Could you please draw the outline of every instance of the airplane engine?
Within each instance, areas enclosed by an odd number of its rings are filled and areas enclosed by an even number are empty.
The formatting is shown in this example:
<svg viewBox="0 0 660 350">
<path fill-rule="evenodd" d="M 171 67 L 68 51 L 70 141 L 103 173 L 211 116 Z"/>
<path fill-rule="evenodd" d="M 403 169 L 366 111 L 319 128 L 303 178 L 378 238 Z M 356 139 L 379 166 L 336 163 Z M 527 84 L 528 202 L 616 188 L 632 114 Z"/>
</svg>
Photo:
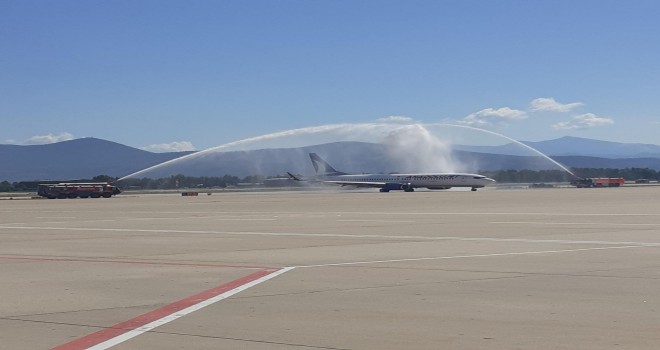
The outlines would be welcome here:
<svg viewBox="0 0 660 350">
<path fill-rule="evenodd" d="M 412 184 L 408 183 L 387 183 L 381 188 L 381 192 L 388 192 L 391 190 L 402 190 L 408 192 L 413 192 L 414 190 Z"/>
<path fill-rule="evenodd" d="M 432 190 L 445 190 L 450 188 L 452 187 L 427 187 L 427 189 Z"/>
</svg>

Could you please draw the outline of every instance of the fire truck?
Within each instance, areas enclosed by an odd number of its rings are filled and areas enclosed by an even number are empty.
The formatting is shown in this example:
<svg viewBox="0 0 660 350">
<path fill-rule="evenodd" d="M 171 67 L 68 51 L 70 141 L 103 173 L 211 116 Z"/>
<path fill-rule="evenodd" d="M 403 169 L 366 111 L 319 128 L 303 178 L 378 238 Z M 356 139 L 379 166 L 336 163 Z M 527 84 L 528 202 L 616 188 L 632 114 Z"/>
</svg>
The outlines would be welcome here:
<svg viewBox="0 0 660 350">
<path fill-rule="evenodd" d="M 59 183 L 55 184 L 39 184 L 37 193 L 38 195 L 49 199 L 79 198 L 101 198 L 99 197 L 109 198 L 113 195 L 117 195 L 121 192 L 118 187 L 107 183 Z"/>
<path fill-rule="evenodd" d="M 625 182 L 625 178 L 582 178 L 574 180 L 570 184 L 579 188 L 604 187 L 617 187 L 622 186 Z"/>
</svg>

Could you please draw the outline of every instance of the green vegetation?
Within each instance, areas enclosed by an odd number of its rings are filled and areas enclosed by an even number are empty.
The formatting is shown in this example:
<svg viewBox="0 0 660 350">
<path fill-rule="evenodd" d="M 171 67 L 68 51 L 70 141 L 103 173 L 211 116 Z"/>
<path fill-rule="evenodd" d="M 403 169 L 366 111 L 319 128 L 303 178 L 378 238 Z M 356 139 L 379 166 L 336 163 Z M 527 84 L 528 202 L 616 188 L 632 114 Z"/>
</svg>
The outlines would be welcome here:
<svg viewBox="0 0 660 350">
<path fill-rule="evenodd" d="M 526 170 L 503 170 L 501 171 L 485 171 L 478 173 L 489 177 L 495 180 L 499 183 L 523 183 L 546 182 L 569 182 L 571 179 L 571 175 L 561 170 L 544 170 L 540 171 Z"/>
<path fill-rule="evenodd" d="M 504 171 L 481 172 L 481 174 L 488 176 L 501 183 L 523 183 L 546 182 L 568 182 L 573 178 L 565 172 L 560 170 L 544 170 L 540 171 L 524 170 L 502 170 Z M 572 168 L 571 170 L 576 176 L 584 178 L 609 177 L 614 178 L 623 178 L 627 180 L 645 179 L 652 180 L 660 180 L 660 172 L 649 168 L 627 168 L 623 169 L 605 168 Z"/>
<path fill-rule="evenodd" d="M 175 175 L 167 178 L 153 179 L 146 178 L 138 179 L 127 179 L 118 184 L 122 189 L 129 190 L 133 189 L 140 190 L 158 190 L 184 188 L 223 188 L 236 186 L 242 183 L 252 184 L 261 183 L 270 178 L 260 175 L 254 175 L 241 178 L 229 175 L 221 177 L 193 177 L 181 175 Z M 562 170 L 543 170 L 539 171 L 527 170 L 503 170 L 501 171 L 484 171 L 479 173 L 492 178 L 501 183 L 512 183 L 569 182 L 573 178 Z M 653 181 L 660 181 L 660 171 L 647 168 L 627 168 L 623 169 L 605 168 L 573 168 L 572 170 L 577 176 L 585 178 L 604 177 L 618 178 L 623 176 L 626 180 L 647 179 Z M 49 181 L 27 181 L 10 183 L 3 180 L 0 184 L 0 192 L 35 192 L 39 183 L 49 183 Z M 79 180 L 75 182 L 113 182 L 118 179 L 105 175 L 100 175 L 88 180 Z M 50 181 L 50 183 L 63 182 L 61 181 Z"/>
<path fill-rule="evenodd" d="M 236 185 L 242 181 L 238 177 L 227 175 L 220 177 L 192 177 L 181 175 L 176 175 L 168 178 L 152 179 L 147 178 L 137 179 L 128 179 L 124 180 L 119 183 L 120 188 L 125 189 L 153 190 L 160 189 L 194 188 L 223 188 Z"/>
<path fill-rule="evenodd" d="M 176 175 L 168 178 L 154 179 L 142 178 L 144 179 L 131 179 L 125 180 L 118 184 L 123 189 L 163 189 L 192 188 L 201 187 L 206 188 L 234 186 L 241 182 L 245 182 L 260 178 L 263 182 L 263 177 L 246 177 L 243 181 L 237 177 L 228 175 L 221 177 L 190 177 L 182 175 Z M 114 183 L 117 178 L 105 175 L 100 175 L 91 179 L 50 181 L 26 181 L 10 183 L 8 181 L 0 182 L 0 192 L 36 192 L 38 184 L 48 183 L 71 182 L 105 182 Z"/>
<path fill-rule="evenodd" d="M 0 192 L 12 192 L 15 190 L 13 185 L 7 181 L 2 181 L 4 182 L 0 182 Z"/>
<path fill-rule="evenodd" d="M 656 180 L 660 181 L 660 171 L 647 168 L 630 168 L 618 169 L 608 168 L 604 169 L 592 168 L 582 168 L 578 169 L 573 169 L 574 173 L 579 176 L 585 178 L 605 177 L 618 178 L 622 177 L 627 180 L 645 179 L 652 180 Z"/>
<path fill-rule="evenodd" d="M 90 179 L 72 180 L 50 181 L 26 181 L 16 182 L 10 183 L 7 181 L 0 182 L 0 192 L 36 192 L 38 184 L 43 184 L 65 182 L 113 182 L 117 179 L 110 176 L 104 175 L 100 175 Z"/>
</svg>

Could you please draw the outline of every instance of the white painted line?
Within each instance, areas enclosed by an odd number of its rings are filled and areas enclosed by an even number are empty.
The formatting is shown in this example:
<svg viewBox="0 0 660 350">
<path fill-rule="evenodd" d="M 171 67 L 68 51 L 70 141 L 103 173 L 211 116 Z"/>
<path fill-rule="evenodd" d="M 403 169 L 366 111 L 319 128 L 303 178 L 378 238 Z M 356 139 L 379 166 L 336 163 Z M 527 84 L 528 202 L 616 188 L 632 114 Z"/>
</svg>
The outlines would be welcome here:
<svg viewBox="0 0 660 350">
<path fill-rule="evenodd" d="M 239 221 L 242 220 L 247 221 L 252 220 L 256 221 L 261 220 L 277 220 L 271 216 L 273 215 L 252 215 L 230 216 L 220 216 L 217 215 L 213 216 L 196 216 L 174 217 L 154 217 L 132 218 L 128 218 L 124 220 L 129 221 L 150 221 L 154 220 L 158 221 L 165 220 L 186 220 L 193 219 L 198 220 L 202 219 L 223 220 L 235 220 Z M 254 217 L 262 217 L 265 216 L 269 218 L 251 218 Z"/>
<path fill-rule="evenodd" d="M 394 215 L 407 216 L 449 216 L 453 215 L 458 216 L 477 216 L 492 215 L 509 216 L 513 215 L 532 216 L 551 216 L 549 217 L 564 216 L 574 217 L 605 216 L 634 217 L 660 217 L 660 213 L 622 213 L 618 212 L 608 213 L 568 213 L 530 212 L 396 212 L 398 213 L 369 211 L 361 212 L 357 211 L 353 212 L 327 212 L 302 214 L 299 212 L 285 212 L 277 211 L 252 213 L 245 215 L 264 215 L 268 216 L 275 215 L 288 215 L 300 217 L 317 217 L 322 214 L 322 217 L 344 215 L 356 216 L 373 215 L 379 215 L 391 217 Z M 193 215 L 200 214 L 200 218 L 209 217 L 216 217 L 223 214 L 236 215 L 236 212 L 227 211 L 209 212 L 192 212 L 170 211 L 161 211 L 157 212 L 151 211 L 132 211 L 131 214 L 166 215 L 170 214 L 179 215 Z M 45 212 L 52 213 L 76 213 L 72 211 L 56 210 Z M 103 211 L 87 211 L 93 213 L 106 213 Z M 20 211 L 2 211 L 5 212 L 22 212 Z M 185 216 L 186 219 L 191 216 Z M 130 218 L 125 219 L 130 221 Z M 172 218 L 170 216 L 165 218 Z"/>
<path fill-rule="evenodd" d="M 416 221 L 408 220 L 386 220 L 370 219 L 372 220 L 364 219 L 344 219 L 340 220 L 335 220 L 338 222 L 364 222 L 385 223 L 413 223 Z"/>
<path fill-rule="evenodd" d="M 605 226 L 660 226 L 660 223 L 617 223 L 595 222 L 535 222 L 513 221 L 503 221 L 501 222 L 489 222 L 489 224 L 503 224 L 526 225 L 566 225 L 577 226 L 582 225 Z"/>
<path fill-rule="evenodd" d="M 371 264 L 423 261 L 433 260 L 454 259 L 479 258 L 486 257 L 513 256 L 522 255 L 545 254 L 561 253 L 587 251 L 617 249 L 625 249 L 649 247 L 644 245 L 634 245 L 630 246 L 601 247 L 574 249 L 558 250 L 536 251 L 504 253 L 483 254 L 450 256 L 434 257 L 412 258 L 400 259 L 382 260 L 334 263 L 313 265 L 295 266 L 299 268 L 326 267 L 337 266 L 362 265 Z"/>
<path fill-rule="evenodd" d="M 206 307 L 262 283 L 294 269 L 294 267 L 286 267 L 260 278 L 239 286 L 226 292 L 205 300 L 179 311 L 161 318 L 108 340 L 86 349 L 90 350 L 104 350 L 117 345 L 151 330 Z"/>
<path fill-rule="evenodd" d="M 34 217 L 37 219 L 76 219 L 76 217 L 68 217 L 64 216 L 60 217 L 55 216 L 51 217 Z"/>
<path fill-rule="evenodd" d="M 220 231 L 194 230 L 160 230 L 156 229 L 104 228 L 58 227 L 18 226 L 0 226 L 0 230 L 6 229 L 19 230 L 44 230 L 89 232 L 115 232 L 138 233 L 185 234 L 200 234 L 248 236 L 252 235 L 261 236 L 278 236 L 307 237 L 314 238 L 321 237 L 342 238 L 365 239 L 408 240 L 427 240 L 431 241 L 440 240 L 499 242 L 542 243 L 567 244 L 627 245 L 646 246 L 660 246 L 660 242 L 640 242 L 620 241 L 552 240 L 541 240 L 531 239 L 509 238 L 469 237 L 441 236 L 388 235 L 350 234 L 341 234 L 307 233 L 284 232 Z"/>
<path fill-rule="evenodd" d="M 215 219 L 212 220 L 216 221 L 276 221 L 279 219 L 271 218 L 219 218 Z"/>
<path fill-rule="evenodd" d="M 445 215 L 449 216 L 453 215 L 458 216 L 476 216 L 495 215 L 508 216 L 512 215 L 533 216 L 575 216 L 579 217 L 600 216 L 629 216 L 633 217 L 660 216 L 660 213 L 560 213 L 538 212 L 399 212 L 395 213 L 389 212 L 327 212 L 328 215 L 354 215 L 358 216 L 369 215 L 382 215 L 390 217 L 394 215 L 409 216 L 440 216 Z"/>
</svg>

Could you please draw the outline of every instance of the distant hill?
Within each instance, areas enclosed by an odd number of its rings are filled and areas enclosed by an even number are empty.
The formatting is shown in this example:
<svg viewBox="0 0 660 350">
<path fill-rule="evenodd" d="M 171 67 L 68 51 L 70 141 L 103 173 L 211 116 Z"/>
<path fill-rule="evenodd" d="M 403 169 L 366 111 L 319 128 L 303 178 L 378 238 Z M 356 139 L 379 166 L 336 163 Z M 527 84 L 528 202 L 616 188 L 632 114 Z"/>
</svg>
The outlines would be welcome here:
<svg viewBox="0 0 660 350">
<path fill-rule="evenodd" d="M 78 179 L 90 178 L 98 175 L 123 176 L 135 171 L 181 156 L 187 153 L 154 153 L 141 150 L 113 142 L 94 138 L 83 138 L 44 145 L 19 146 L 15 145 L 0 145 L 0 181 L 5 181 Z"/>
<path fill-rule="evenodd" d="M 521 141 L 521 142 L 534 148 L 545 154 L 552 156 L 584 156 L 606 158 L 660 158 L 660 146 L 651 144 L 631 143 L 621 143 L 566 136 L 558 139 L 537 142 Z M 456 146 L 460 150 L 484 153 L 515 155 L 529 155 L 530 151 L 525 149 L 521 146 L 514 143 L 511 143 L 500 146 Z"/>
<path fill-rule="evenodd" d="M 301 148 L 275 149 L 204 154 L 194 155 L 195 160 L 183 160 L 138 177 L 165 177 L 178 174 L 193 176 L 216 176 L 231 175 L 241 177 L 258 174 L 269 176 L 285 175 L 287 171 L 300 174 L 310 174 L 314 172 L 307 154 L 316 151 L 339 170 L 358 173 L 378 173 L 424 171 L 409 163 L 425 163 L 427 159 L 406 163 L 408 156 L 404 154 L 397 159 L 388 156 L 384 146 L 378 144 L 357 142 L 339 142 Z M 138 171 L 194 152 L 166 153 L 154 153 L 95 138 L 85 138 L 45 145 L 22 146 L 10 145 L 0 145 L 0 181 L 65 180 L 89 178 L 99 175 L 121 177 Z M 660 150 L 657 157 L 599 157 L 584 155 L 595 152 L 595 145 L 603 142 L 601 150 L 607 150 L 606 154 L 655 154 L 655 145 L 621 144 L 574 138 L 562 138 L 537 144 L 560 153 L 575 153 L 580 155 L 557 155 L 552 158 L 568 167 L 585 168 L 651 168 L 660 171 Z M 530 151 L 517 155 L 500 154 L 505 145 L 498 149 L 486 148 L 459 149 L 452 152 L 451 157 L 461 163 L 460 171 L 473 172 L 490 170 L 525 169 L 537 170 L 546 169 L 555 169 L 548 160 L 538 156 L 530 156 Z M 562 142 L 571 145 L 582 144 L 583 148 L 578 147 L 572 152 Z M 437 164 L 433 171 L 443 171 Z M 420 155 L 411 154 L 409 158 L 414 159 Z M 429 158 L 428 163 L 437 161 Z"/>
</svg>

